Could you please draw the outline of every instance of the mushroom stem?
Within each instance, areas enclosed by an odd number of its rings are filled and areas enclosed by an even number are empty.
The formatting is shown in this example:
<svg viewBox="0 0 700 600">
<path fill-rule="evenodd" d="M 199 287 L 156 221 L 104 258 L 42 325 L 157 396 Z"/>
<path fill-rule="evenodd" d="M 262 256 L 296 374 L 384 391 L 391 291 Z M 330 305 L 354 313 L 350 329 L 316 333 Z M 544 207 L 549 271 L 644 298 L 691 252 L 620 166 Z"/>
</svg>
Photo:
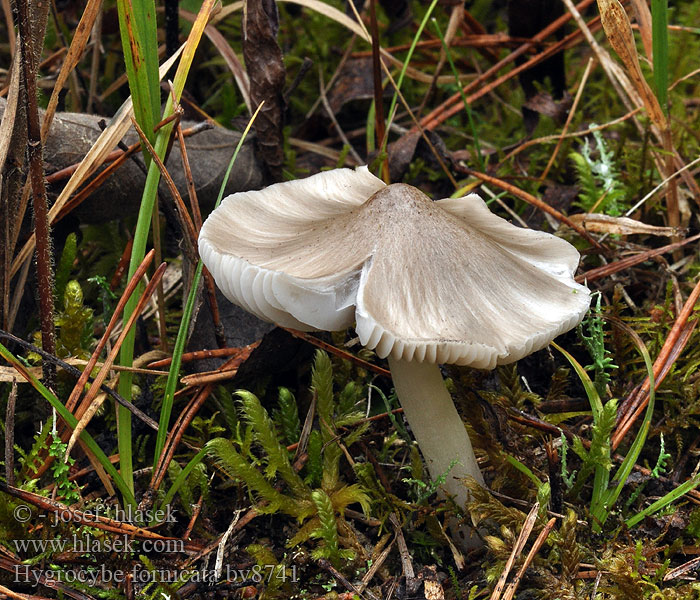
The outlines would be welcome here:
<svg viewBox="0 0 700 600">
<path fill-rule="evenodd" d="M 438 364 L 424 362 L 420 363 L 394 359 L 389 355 L 388 360 L 396 392 L 406 417 L 425 460 L 433 480 L 448 472 L 443 488 L 453 498 L 458 506 L 463 507 L 469 497 L 468 491 L 460 479 L 470 475 L 483 487 L 484 481 L 476 460 L 471 443 L 463 422 L 444 383 Z M 455 460 L 459 461 L 450 470 L 450 465 Z"/>
</svg>

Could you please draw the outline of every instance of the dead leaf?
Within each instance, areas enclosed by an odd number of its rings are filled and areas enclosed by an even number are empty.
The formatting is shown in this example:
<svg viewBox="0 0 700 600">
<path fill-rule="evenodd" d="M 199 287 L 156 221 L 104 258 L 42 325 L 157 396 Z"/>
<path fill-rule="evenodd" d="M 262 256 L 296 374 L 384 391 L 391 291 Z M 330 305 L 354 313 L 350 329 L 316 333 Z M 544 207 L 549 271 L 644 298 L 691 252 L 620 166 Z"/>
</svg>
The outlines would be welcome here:
<svg viewBox="0 0 700 600">
<path fill-rule="evenodd" d="M 435 157 L 429 148 L 420 132 L 408 132 L 387 147 L 391 181 L 396 182 L 401 181 L 415 155 L 424 158 L 430 165 L 436 165 Z M 444 142 L 435 132 L 427 130 L 424 132 L 446 165 L 451 162 L 451 158 Z"/>
<path fill-rule="evenodd" d="M 607 233 L 619 235 L 626 235 L 641 234 L 672 237 L 679 234 L 678 229 L 674 227 L 662 227 L 649 225 L 636 220 L 625 217 L 614 217 L 603 214 L 593 213 L 587 214 L 577 214 L 569 217 L 571 221 L 581 226 L 588 231 L 599 233 Z"/>
<path fill-rule="evenodd" d="M 283 159 L 283 135 L 282 131 L 284 107 L 283 90 L 285 83 L 285 72 L 282 53 L 276 39 L 279 23 L 276 3 L 272 0 L 247 0 L 243 19 L 244 27 L 243 54 L 250 82 L 250 96 L 252 105 L 257 108 L 261 102 L 265 103 L 254 123 L 258 153 L 273 180 L 281 180 Z"/>
<path fill-rule="evenodd" d="M 655 95 L 644 77 L 640 67 L 635 41 L 630 22 L 626 12 L 618 0 L 597 0 L 601 17 L 601 23 L 611 45 L 620 58 L 624 65 L 628 75 L 641 99 L 649 116 L 660 131 L 664 131 L 667 126 L 666 119 Z"/>
<path fill-rule="evenodd" d="M 555 101 L 551 94 L 545 91 L 540 91 L 523 103 L 523 106 L 535 112 L 549 117 L 562 124 L 565 122 L 569 110 L 572 104 L 572 98 L 566 91 L 561 101 Z"/>
<path fill-rule="evenodd" d="M 631 0 L 631 5 L 633 10 L 647 58 L 651 61 L 653 59 L 652 46 L 652 28 L 651 13 L 648 4 L 646 0 Z"/>
<path fill-rule="evenodd" d="M 332 89 L 328 95 L 328 101 L 333 112 L 337 114 L 344 104 L 356 100 L 365 100 L 374 98 L 374 90 L 372 68 L 372 59 L 368 57 L 347 60 L 339 72 Z M 388 87 L 385 93 L 389 93 Z"/>
</svg>

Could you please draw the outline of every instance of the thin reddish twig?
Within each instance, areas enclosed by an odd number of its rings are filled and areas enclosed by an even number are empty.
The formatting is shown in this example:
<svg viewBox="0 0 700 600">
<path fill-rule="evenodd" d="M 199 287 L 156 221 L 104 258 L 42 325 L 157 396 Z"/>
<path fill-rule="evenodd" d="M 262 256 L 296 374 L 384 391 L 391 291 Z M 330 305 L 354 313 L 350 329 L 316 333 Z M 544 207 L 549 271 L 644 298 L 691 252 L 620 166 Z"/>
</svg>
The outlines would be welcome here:
<svg viewBox="0 0 700 600">
<path fill-rule="evenodd" d="M 109 339 L 114 328 L 117 324 L 120 316 L 128 300 L 138 285 L 153 259 L 154 255 L 154 250 L 150 250 L 141 263 L 128 283 L 115 308 L 103 335 L 97 345 L 84 369 L 82 374 L 76 383 L 65 405 L 68 410 L 72 411 L 76 404 L 80 396 L 89 377 Z"/>
<path fill-rule="evenodd" d="M 355 356 L 350 353 L 336 347 L 313 336 L 308 333 L 289 328 L 281 327 L 293 336 L 308 342 L 315 346 L 339 357 L 350 361 L 365 369 L 387 377 L 391 377 L 390 371 Z"/>
<path fill-rule="evenodd" d="M 656 256 L 673 251 L 699 239 L 700 239 L 700 233 L 681 241 L 666 245 L 662 247 L 642 252 L 596 268 L 591 269 L 576 276 L 575 280 L 580 283 L 594 281 L 601 278 L 609 276 L 618 272 L 632 267 Z"/>
<path fill-rule="evenodd" d="M 231 356 L 237 356 L 242 353 L 249 352 L 261 343 L 258 341 L 243 347 L 233 347 L 214 349 L 208 349 L 184 353 L 181 359 L 181 363 L 204 359 Z M 173 358 L 169 357 L 148 364 L 148 368 L 157 368 L 170 366 Z"/>
<path fill-rule="evenodd" d="M 484 83 L 499 72 L 502 68 L 513 62 L 520 56 L 529 51 L 532 47 L 545 39 L 566 24 L 571 18 L 570 14 L 565 14 L 553 21 L 529 41 L 522 45 L 496 64 L 483 73 L 480 77 L 466 85 L 463 89 L 463 94 L 468 94 L 474 90 L 483 86 L 485 89 Z M 456 93 L 421 119 L 421 125 L 426 129 L 433 129 L 461 109 L 461 93 Z M 536 63 L 547 58 L 556 52 L 553 48 L 563 47 L 562 40 L 500 78 L 488 86 L 486 93 L 495 87 Z M 584 0 L 577 5 L 578 9 L 582 10 L 594 2 L 594 0 Z M 470 103 L 483 94 L 477 91 L 477 95 L 467 98 Z M 572 36 L 568 35 L 565 40 L 570 41 Z"/>
<path fill-rule="evenodd" d="M 696 322 L 688 323 L 690 317 L 700 296 L 700 279 L 684 305 L 664 343 L 658 356 L 654 362 L 653 369 L 656 389 L 661 383 L 689 339 Z M 611 440 L 612 448 L 616 449 L 649 402 L 650 383 L 648 376 L 636 394 L 630 407 L 626 412 L 626 416 L 619 421 Z"/>
</svg>

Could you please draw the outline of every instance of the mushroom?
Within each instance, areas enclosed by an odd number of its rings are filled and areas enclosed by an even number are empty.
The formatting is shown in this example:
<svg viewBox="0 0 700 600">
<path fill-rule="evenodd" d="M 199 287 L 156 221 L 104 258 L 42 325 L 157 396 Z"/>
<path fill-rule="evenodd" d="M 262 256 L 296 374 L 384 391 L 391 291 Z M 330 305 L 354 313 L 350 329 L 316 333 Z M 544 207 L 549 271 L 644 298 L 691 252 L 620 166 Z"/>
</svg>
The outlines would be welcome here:
<svg viewBox="0 0 700 600">
<path fill-rule="evenodd" d="M 361 344 L 388 359 L 397 395 L 433 479 L 450 472 L 443 488 L 463 507 L 469 494 L 459 479 L 469 475 L 484 484 L 466 429 L 443 382 L 438 364 L 451 363 L 485 369 L 510 363 L 546 346 L 553 338 L 579 324 L 589 307 L 589 290 L 573 281 L 580 254 L 567 242 L 552 235 L 516 227 L 492 213 L 478 195 L 434 201 L 414 187 L 404 184 L 386 185 L 363 167 L 323 172 L 305 179 L 275 184 L 263 190 L 237 193 L 226 198 L 204 223 L 199 239 L 200 256 L 227 298 L 262 319 L 299 330 L 340 330 L 354 324 Z"/>
</svg>

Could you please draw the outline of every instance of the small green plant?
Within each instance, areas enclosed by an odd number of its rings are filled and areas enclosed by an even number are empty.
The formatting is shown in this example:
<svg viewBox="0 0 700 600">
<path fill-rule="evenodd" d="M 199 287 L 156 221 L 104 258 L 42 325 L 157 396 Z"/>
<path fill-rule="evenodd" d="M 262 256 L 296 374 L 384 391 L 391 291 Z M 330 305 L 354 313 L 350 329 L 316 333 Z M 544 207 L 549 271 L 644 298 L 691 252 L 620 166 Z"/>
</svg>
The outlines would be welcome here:
<svg viewBox="0 0 700 600">
<path fill-rule="evenodd" d="M 412 477 L 402 479 L 403 482 L 411 486 L 414 490 L 414 494 L 416 498 L 416 502 L 420 504 L 424 502 L 434 494 L 437 493 L 440 488 L 445 482 L 451 470 L 459 462 L 455 459 L 450 464 L 448 470 L 440 475 L 432 481 L 426 482 L 421 479 Z"/>
<path fill-rule="evenodd" d="M 595 130 L 593 134 L 595 145 L 593 149 L 586 139 L 581 152 L 572 151 L 569 156 L 575 167 L 580 191 L 578 203 L 586 212 L 600 212 L 612 216 L 620 216 L 623 211 L 623 202 L 626 195 L 625 187 L 621 182 L 620 174 L 614 161 L 614 154 L 608 150 L 607 145 L 600 131 Z M 594 157 L 594 150 L 598 153 Z"/>
<path fill-rule="evenodd" d="M 309 459 L 304 479 L 291 463 L 285 442 L 288 433 L 297 438 L 298 422 L 294 420 L 292 404 L 293 396 L 286 391 L 280 392 L 280 405 L 275 414 L 288 425 L 279 429 L 255 395 L 245 391 L 238 392 L 242 419 L 246 426 L 234 440 L 216 438 L 207 444 L 207 452 L 230 477 L 243 482 L 257 503 L 256 510 L 265 513 L 281 512 L 295 518 L 302 526 L 287 544 L 290 548 L 312 539 L 322 540 L 312 553 L 315 558 L 325 558 L 336 564 L 355 555 L 352 549 L 343 547 L 343 536 L 350 530 L 344 520 L 344 512 L 347 506 L 358 503 L 366 513 L 369 509 L 369 497 L 361 485 L 344 483 L 340 477 L 340 462 L 343 452 L 341 444 L 346 447 L 357 441 L 367 428 L 366 422 L 345 433 L 339 433 L 339 427 L 350 428 L 364 417 L 363 413 L 353 410 L 359 389 L 351 382 L 336 396 L 333 392 L 333 376 L 331 362 L 327 354 L 317 351 L 312 374 L 312 389 L 316 397 L 318 428 L 313 430 L 309 440 Z"/>
<path fill-rule="evenodd" d="M 609 399 L 604 405 L 593 383 L 583 367 L 567 352 L 552 342 L 553 346 L 565 356 L 576 372 L 587 394 L 593 418 L 590 447 L 586 449 L 580 438 L 574 438 L 573 449 L 582 460 L 582 464 L 571 490 L 571 495 L 577 495 L 593 472 L 593 487 L 589 510 L 592 521 L 593 532 L 600 532 L 613 509 L 644 446 L 651 423 L 655 401 L 653 366 L 647 349 L 640 340 L 638 347 L 645 363 L 650 384 L 650 396 L 644 418 L 635 438 L 626 455 L 612 477 L 613 463 L 612 459 L 611 436 L 615 423 L 617 408 L 617 399 Z M 700 485 L 700 476 L 696 476 L 682 484 L 641 511 L 625 520 L 626 527 L 633 527 L 647 516 L 662 510 L 691 490 Z"/>
<path fill-rule="evenodd" d="M 582 324 L 578 328 L 579 335 L 593 360 L 592 364 L 585 367 L 586 371 L 593 369 L 594 375 L 594 385 L 599 395 L 604 395 L 611 378 L 611 371 L 619 368 L 614 364 L 613 359 L 609 351 L 605 346 L 605 334 L 603 328 L 603 320 L 601 306 L 601 295 L 598 291 L 595 304 Z M 588 334 L 584 334 L 584 327 Z"/>
<path fill-rule="evenodd" d="M 60 358 L 74 357 L 85 359 L 90 357 L 90 348 L 93 343 L 93 310 L 84 305 L 83 291 L 79 282 L 75 280 L 70 280 L 64 285 L 63 302 L 63 309 L 57 312 L 54 318 L 55 324 L 59 331 L 56 346 L 56 353 Z M 41 358 L 37 353 L 31 352 L 27 355 L 29 360 L 36 363 L 41 362 Z M 41 347 L 41 336 L 38 331 L 35 335 L 35 344 Z"/>
<path fill-rule="evenodd" d="M 63 442 L 55 430 L 51 431 L 52 441 L 49 447 L 49 453 L 54 459 L 51 465 L 51 469 L 56 487 L 57 493 L 64 503 L 69 505 L 79 501 L 81 497 L 79 489 L 76 484 L 69 479 L 70 468 L 76 461 L 71 457 L 64 461 L 67 444 Z"/>
<path fill-rule="evenodd" d="M 298 441 L 301 432 L 301 428 L 296 401 L 294 396 L 291 391 L 286 388 L 280 388 L 278 400 L 279 407 L 273 411 L 273 419 L 282 432 L 283 437 L 287 444 L 293 444 Z"/>
</svg>

